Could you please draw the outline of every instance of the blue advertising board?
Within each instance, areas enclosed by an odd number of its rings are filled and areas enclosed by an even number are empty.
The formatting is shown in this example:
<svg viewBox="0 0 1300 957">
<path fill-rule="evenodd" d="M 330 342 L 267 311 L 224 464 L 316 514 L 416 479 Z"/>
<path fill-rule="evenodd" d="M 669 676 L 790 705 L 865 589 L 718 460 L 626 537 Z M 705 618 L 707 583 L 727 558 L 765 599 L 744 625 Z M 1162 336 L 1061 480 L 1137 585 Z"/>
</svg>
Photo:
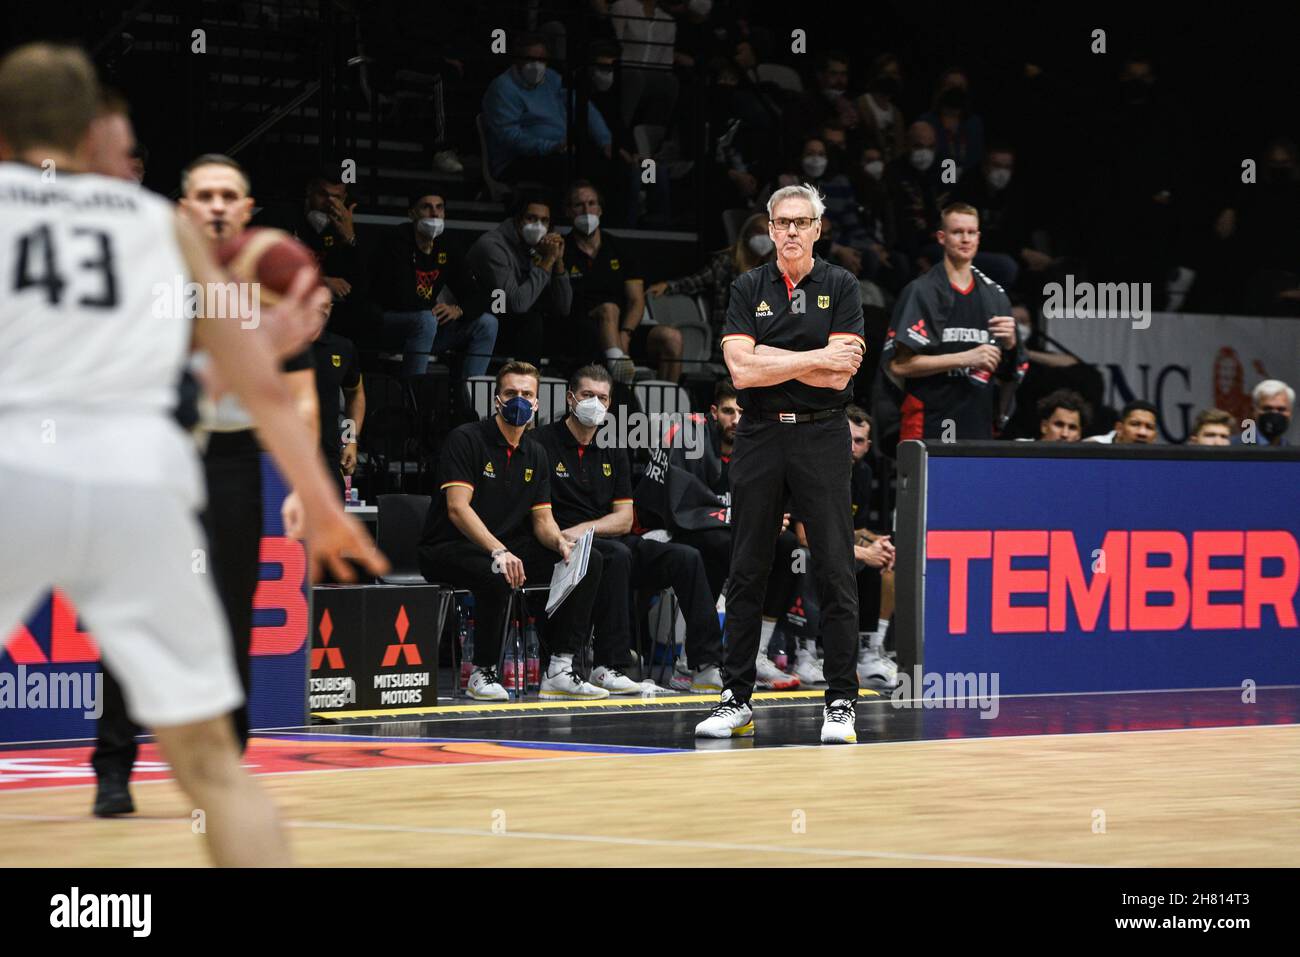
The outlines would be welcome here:
<svg viewBox="0 0 1300 957">
<path fill-rule="evenodd" d="M 1050 446 L 1039 445 L 1036 453 L 963 455 L 956 451 L 926 455 L 919 517 L 924 549 L 920 570 L 921 648 L 925 672 L 999 674 L 1001 694 L 1224 687 L 1300 684 L 1300 460 L 1238 454 L 1221 459 L 1193 448 L 1179 458 L 1110 453 L 1053 456 Z M 900 581 L 900 607 L 909 601 L 908 582 Z"/>
</svg>

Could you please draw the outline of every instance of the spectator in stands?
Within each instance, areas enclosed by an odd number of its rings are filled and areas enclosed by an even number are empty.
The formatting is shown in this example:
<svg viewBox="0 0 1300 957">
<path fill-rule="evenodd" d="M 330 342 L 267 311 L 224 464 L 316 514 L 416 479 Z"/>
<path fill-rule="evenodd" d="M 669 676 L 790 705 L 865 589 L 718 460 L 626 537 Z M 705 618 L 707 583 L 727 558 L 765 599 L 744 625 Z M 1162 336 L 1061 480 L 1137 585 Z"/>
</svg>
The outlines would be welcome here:
<svg viewBox="0 0 1300 957">
<path fill-rule="evenodd" d="M 686 5 L 685 15 L 678 19 L 676 46 L 674 61 L 678 66 L 690 68 L 702 67 L 715 57 L 726 55 L 726 28 L 720 24 L 719 19 L 713 17 L 713 0 L 691 0 Z"/>
<path fill-rule="evenodd" d="M 1118 444 L 1154 444 L 1156 440 L 1158 411 L 1155 405 L 1149 401 L 1136 399 L 1127 403 L 1121 411 L 1114 430 L 1104 435 L 1087 437 L 1084 441 Z"/>
<path fill-rule="evenodd" d="M 884 163 L 889 163 L 904 151 L 904 124 L 899 99 L 901 84 L 895 73 L 882 70 L 873 74 L 867 86 L 867 91 L 859 97 L 856 104 L 860 120 L 863 143 L 877 148 Z"/>
<path fill-rule="evenodd" d="M 939 178 L 939 167 L 935 160 L 935 130 L 928 123 L 917 121 L 908 128 L 906 152 L 887 165 L 885 180 L 893 208 L 893 220 L 897 226 L 900 248 L 915 261 L 932 241 L 939 224 L 938 196 L 943 186 Z"/>
<path fill-rule="evenodd" d="M 626 124 L 648 123 L 666 126 L 676 101 L 678 90 L 677 80 L 672 71 L 677 30 L 677 22 L 653 0 L 616 0 L 608 8 L 616 37 L 622 46 L 622 91 L 621 114 Z"/>
<path fill-rule="evenodd" d="M 832 51 L 819 56 L 816 67 L 815 89 L 807 90 L 798 101 L 792 113 L 795 125 L 790 130 L 801 138 L 818 134 L 822 126 L 830 121 L 836 122 L 845 130 L 855 134 L 862 123 L 853 99 L 848 93 L 850 59 L 844 52 Z"/>
<path fill-rule="evenodd" d="M 936 158 L 940 164 L 947 159 L 954 160 L 958 169 L 964 172 L 978 167 L 984 158 L 984 126 L 982 117 L 971 112 L 969 102 L 969 82 L 965 71 L 955 68 L 945 71 L 939 78 L 931 111 L 919 117 L 936 131 Z"/>
<path fill-rule="evenodd" d="M 954 196 L 980 211 L 982 261 L 978 266 L 1008 290 L 1015 286 L 1021 268 L 1040 273 L 1052 265 L 1052 257 L 1031 247 L 1030 233 L 1034 224 L 1030 220 L 1028 197 L 1020 190 L 1015 171 L 1015 150 L 1008 145 L 996 144 L 989 149 L 979 175 L 972 173 L 962 178 L 954 191 Z"/>
<path fill-rule="evenodd" d="M 341 493 L 344 488 L 343 476 L 353 476 L 357 463 L 357 451 L 366 411 L 364 389 L 357 355 L 353 342 L 322 327 L 321 331 L 312 344 L 320 424 L 320 442 L 329 472 L 335 478 Z"/>
<path fill-rule="evenodd" d="M 1227 446 L 1231 444 L 1234 421 L 1230 413 L 1223 410 L 1211 408 L 1204 410 L 1198 414 L 1191 433 L 1186 444 L 1208 446 Z"/>
<path fill-rule="evenodd" d="M 665 326 L 645 326 L 640 323 L 645 309 L 644 275 L 631 249 L 601 230 L 602 203 L 600 194 L 590 182 L 581 179 L 570 186 L 567 211 L 573 226 L 565 242 L 565 259 L 573 294 L 571 351 L 578 365 L 598 356 L 608 364 L 620 382 L 631 384 L 634 358 L 645 356 L 658 364 L 660 377 L 675 383 L 681 375 L 682 337 L 678 329 Z"/>
<path fill-rule="evenodd" d="M 545 41 L 537 36 L 526 35 L 515 39 L 513 49 L 516 63 L 499 75 L 489 84 L 482 101 L 490 169 L 494 177 L 508 183 L 529 180 L 562 184 L 569 176 L 567 152 L 570 138 L 568 126 L 569 96 L 563 88 L 559 73 L 548 68 L 549 55 Z M 597 155 L 609 161 L 612 155 L 611 133 L 599 111 L 589 102 L 587 117 L 588 144 L 582 144 L 585 159 L 594 165 Z"/>
<path fill-rule="evenodd" d="M 478 238 L 467 252 L 467 264 L 476 292 L 488 301 L 488 310 L 498 315 L 499 325 L 496 350 L 499 354 L 536 363 L 540 360 L 548 319 L 559 341 L 569 340 L 567 325 L 572 306 L 572 289 L 565 269 L 563 237 L 551 229 L 550 202 L 536 195 L 521 193 L 516 200 L 512 217 Z"/>
<path fill-rule="evenodd" d="M 523 437 L 537 410 L 540 375 L 532 364 L 509 361 L 496 376 L 496 415 L 452 429 L 442 449 L 439 462 L 439 493 L 434 497 L 419 548 L 420 570 L 427 580 L 469 589 L 474 593 L 477 621 L 469 695 L 476 700 L 499 701 L 509 700 L 497 674 L 506 608 L 513 588 L 549 584 L 557 557 L 568 561 L 574 542 L 562 534 L 552 514 L 551 471 L 544 447 Z M 586 574 L 549 620 L 545 640 L 552 655 L 540 688 L 540 698 L 563 700 L 606 698 L 610 692 L 587 682 L 573 670 L 573 654 L 589 640 L 592 611 L 602 576 L 603 557 L 593 549 Z"/>
<path fill-rule="evenodd" d="M 1090 416 L 1089 406 L 1081 396 L 1069 390 L 1059 390 L 1040 399 L 1037 404 L 1039 423 L 1039 441 L 1072 443 L 1081 441 Z"/>
<path fill-rule="evenodd" d="M 847 171 L 858 202 L 858 214 L 866 230 L 867 245 L 863 255 L 863 276 L 870 279 L 896 295 L 910 278 L 907 256 L 897 248 L 897 229 L 894 220 L 894 209 L 884 180 L 886 163 L 883 152 L 878 146 L 869 145 L 861 151 L 859 163 Z"/>
<path fill-rule="evenodd" d="M 670 200 L 671 176 L 656 176 L 655 182 L 648 184 L 641 183 L 642 159 L 632 127 L 623 113 L 615 80 L 619 67 L 620 52 L 617 42 L 611 39 L 600 39 L 590 44 L 590 101 L 606 120 L 611 132 L 612 156 L 617 156 L 623 165 L 614 164 L 611 168 L 617 184 L 625 186 L 612 196 L 617 208 L 606 209 L 605 218 L 610 224 L 637 225 L 666 224 L 671 221 Z M 647 197 L 647 214 L 640 217 L 639 196 L 643 188 Z"/>
<path fill-rule="evenodd" d="M 730 247 L 717 251 L 699 271 L 691 275 L 671 280 L 654 282 L 647 290 L 650 296 L 675 294 L 692 295 L 707 294 L 713 346 L 712 361 L 721 362 L 720 342 L 721 330 L 727 309 L 731 285 L 737 276 L 771 260 L 774 254 L 775 246 L 769 235 L 767 214 L 759 211 L 746 219 L 739 230 L 736 240 Z"/>
<path fill-rule="evenodd" d="M 467 318 L 462 304 L 472 301 L 462 249 L 444 237 L 446 209 L 443 196 L 430 190 L 413 193 L 408 203 L 408 221 L 385 229 L 370 257 L 369 297 L 382 309 L 384 345 L 391 348 L 400 347 L 403 353 L 402 375 L 410 376 L 426 372 L 430 354 L 456 349 L 466 355 L 461 370 L 462 378 L 485 374 L 499 329 L 496 314 L 476 310 Z"/>
<path fill-rule="evenodd" d="M 1255 425 L 1254 445 L 1261 446 L 1281 447 L 1293 444 L 1285 437 L 1292 420 L 1295 402 L 1295 390 L 1286 383 L 1274 378 L 1258 383 L 1251 392 Z M 1234 437 L 1234 444 L 1239 442 L 1247 444 L 1244 436 Z"/>
<path fill-rule="evenodd" d="M 286 231 L 312 250 L 318 262 L 323 282 L 330 290 L 334 305 L 330 320 L 332 329 L 354 340 L 362 330 L 363 314 L 359 288 L 364 278 L 362 260 L 358 248 L 353 216 L 357 203 L 350 201 L 347 185 L 341 179 L 341 166 L 326 165 L 306 181 L 302 206 L 268 207 L 258 214 L 253 226 L 271 226 Z"/>
<path fill-rule="evenodd" d="M 284 228 L 315 252 L 322 275 L 322 282 L 330 289 L 336 308 L 332 321 L 338 322 L 337 307 L 340 303 L 349 303 L 353 288 L 361 280 L 361 260 L 358 252 L 353 216 L 357 203 L 349 201 L 347 185 L 343 181 L 338 167 L 326 167 L 307 181 L 301 213 Z"/>
<path fill-rule="evenodd" d="M 566 417 L 538 428 L 531 437 L 548 452 L 554 516 L 564 535 L 574 541 L 589 528 L 595 528 L 594 548 L 604 557 L 601 587 L 594 609 L 595 649 L 591 683 L 614 694 L 638 694 L 642 687 L 618 670 L 631 656 L 631 588 L 674 589 L 686 624 L 686 654 L 691 666 L 691 690 L 699 693 L 720 692 L 721 631 L 700 552 L 686 545 L 654 540 L 631 534 L 633 515 L 630 460 L 626 449 L 601 446 L 594 441 L 611 402 L 612 378 L 601 365 L 588 365 L 577 369 L 569 379 Z"/>
<path fill-rule="evenodd" d="M 620 50 L 616 42 L 612 40 L 597 40 L 590 45 L 590 101 L 605 120 L 610 129 L 613 148 L 625 161 L 639 163 L 639 158 L 634 156 L 635 144 L 631 126 L 624 120 L 614 83 L 619 69 Z"/>
<path fill-rule="evenodd" d="M 870 235 L 859 213 L 860 207 L 851 183 L 840 164 L 831 160 L 823 139 L 814 137 L 804 141 L 798 161 L 797 171 L 784 173 L 778 179 L 778 187 L 806 183 L 818 189 L 825 198 L 824 221 L 829 221 L 832 227 L 833 240 L 829 246 L 827 257 L 856 275 L 863 274 L 863 258 L 870 245 Z"/>
</svg>

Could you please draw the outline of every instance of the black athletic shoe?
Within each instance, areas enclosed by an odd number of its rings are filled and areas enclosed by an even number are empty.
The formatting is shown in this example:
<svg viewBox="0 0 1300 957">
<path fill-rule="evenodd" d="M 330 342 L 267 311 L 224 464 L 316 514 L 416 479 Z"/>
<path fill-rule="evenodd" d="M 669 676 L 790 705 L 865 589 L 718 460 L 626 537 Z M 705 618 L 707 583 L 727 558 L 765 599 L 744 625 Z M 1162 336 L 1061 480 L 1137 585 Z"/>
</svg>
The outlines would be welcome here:
<svg viewBox="0 0 1300 957">
<path fill-rule="evenodd" d="M 128 787 L 126 778 L 115 775 L 99 779 L 95 801 L 92 809 L 95 816 L 106 817 L 134 813 L 135 809 Z"/>
</svg>

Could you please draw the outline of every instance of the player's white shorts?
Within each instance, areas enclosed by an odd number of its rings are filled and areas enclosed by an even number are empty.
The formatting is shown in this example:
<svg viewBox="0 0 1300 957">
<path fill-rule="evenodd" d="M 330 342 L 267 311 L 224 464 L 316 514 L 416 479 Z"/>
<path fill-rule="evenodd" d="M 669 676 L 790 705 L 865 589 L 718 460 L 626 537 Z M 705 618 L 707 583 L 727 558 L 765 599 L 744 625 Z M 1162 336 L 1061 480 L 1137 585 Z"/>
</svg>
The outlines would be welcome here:
<svg viewBox="0 0 1300 957">
<path fill-rule="evenodd" d="M 204 535 L 194 510 L 202 503 L 187 482 L 125 484 L 32 471 L 0 461 L 0 641 L 31 613 L 37 600 L 53 586 L 63 591 L 72 601 L 85 628 L 98 643 L 102 657 L 122 685 L 128 712 L 137 723 L 153 728 L 190 723 L 219 716 L 239 707 L 243 698 L 224 615 L 217 598 Z"/>
</svg>

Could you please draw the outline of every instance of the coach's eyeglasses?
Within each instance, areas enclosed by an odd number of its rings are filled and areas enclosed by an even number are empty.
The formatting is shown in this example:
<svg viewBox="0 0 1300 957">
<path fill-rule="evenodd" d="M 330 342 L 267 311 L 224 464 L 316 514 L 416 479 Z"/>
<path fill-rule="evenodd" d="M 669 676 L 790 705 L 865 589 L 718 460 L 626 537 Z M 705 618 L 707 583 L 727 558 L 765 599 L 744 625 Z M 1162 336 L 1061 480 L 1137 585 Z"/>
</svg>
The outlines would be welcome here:
<svg viewBox="0 0 1300 957">
<path fill-rule="evenodd" d="M 817 219 L 808 217 L 792 218 L 777 218 L 772 220 L 772 225 L 779 231 L 787 231 L 792 224 L 801 232 L 810 229 L 812 225 L 818 221 Z"/>
</svg>

